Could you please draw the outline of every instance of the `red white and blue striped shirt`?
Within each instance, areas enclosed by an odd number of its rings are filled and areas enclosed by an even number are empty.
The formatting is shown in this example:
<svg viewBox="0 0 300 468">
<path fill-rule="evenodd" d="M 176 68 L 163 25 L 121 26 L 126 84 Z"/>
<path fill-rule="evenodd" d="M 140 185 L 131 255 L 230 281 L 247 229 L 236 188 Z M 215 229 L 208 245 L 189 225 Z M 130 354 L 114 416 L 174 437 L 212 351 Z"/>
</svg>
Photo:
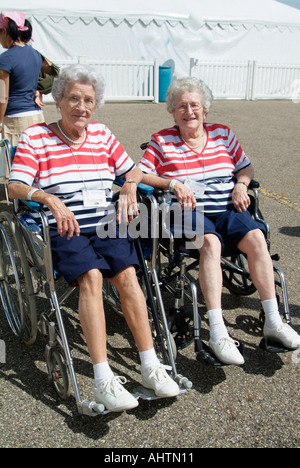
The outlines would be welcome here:
<svg viewBox="0 0 300 468">
<path fill-rule="evenodd" d="M 111 188 L 116 177 L 121 177 L 136 166 L 115 137 L 105 125 L 92 121 L 86 128 L 86 139 L 78 149 L 71 148 L 53 131 L 45 124 L 32 126 L 22 133 L 15 155 L 9 181 L 23 183 L 43 190 L 59 197 L 74 214 L 81 228 L 91 228 L 97 226 L 103 217 L 109 215 L 107 208 L 112 199 Z M 83 190 L 105 190 L 106 196 L 106 206 L 92 207 L 84 206 L 83 197 Z M 45 209 L 50 225 L 56 226 L 56 222 L 50 210 Z"/>
<path fill-rule="evenodd" d="M 198 153 L 186 144 L 180 135 L 178 126 L 166 129 L 154 134 L 138 166 L 145 173 L 156 175 L 168 179 L 175 178 L 183 183 L 188 179 L 205 184 L 205 191 L 202 198 L 197 198 L 197 203 L 204 205 L 204 212 L 210 214 L 222 212 L 233 206 L 232 195 L 234 184 L 233 175 L 251 164 L 233 132 L 226 126 L 219 124 L 204 123 L 207 134 L 207 142 L 202 152 Z"/>
</svg>

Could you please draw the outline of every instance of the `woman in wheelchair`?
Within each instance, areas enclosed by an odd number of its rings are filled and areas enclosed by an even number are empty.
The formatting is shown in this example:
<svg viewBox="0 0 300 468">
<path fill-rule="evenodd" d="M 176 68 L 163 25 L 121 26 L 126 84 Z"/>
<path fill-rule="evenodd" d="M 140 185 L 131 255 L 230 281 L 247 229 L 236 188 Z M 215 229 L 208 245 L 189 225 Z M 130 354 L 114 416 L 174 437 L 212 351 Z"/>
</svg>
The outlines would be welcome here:
<svg viewBox="0 0 300 468">
<path fill-rule="evenodd" d="M 279 341 L 288 348 L 295 349 L 300 346 L 300 337 L 289 325 L 282 322 L 278 309 L 274 283 L 273 267 L 261 225 L 255 221 L 247 210 L 250 203 L 247 188 L 253 177 L 254 172 L 250 162 L 232 131 L 224 125 L 205 123 L 205 119 L 213 100 L 212 93 L 205 83 L 195 78 L 185 78 L 174 81 L 170 86 L 167 95 L 167 110 L 174 116 L 175 126 L 163 130 L 153 135 L 139 166 L 144 173 L 142 182 L 159 189 L 168 190 L 172 193 L 172 200 L 181 205 L 181 209 L 191 209 L 196 217 L 196 204 L 199 203 L 204 212 L 204 236 L 199 232 L 195 244 L 199 249 L 200 254 L 199 269 L 199 281 L 207 308 L 210 328 L 209 346 L 219 360 L 223 363 L 241 365 L 244 360 L 238 349 L 238 343 L 230 338 L 224 323 L 221 304 L 222 276 L 220 261 L 222 244 L 228 244 L 246 254 L 252 280 L 259 293 L 265 315 L 264 336 Z"/>
<path fill-rule="evenodd" d="M 106 274 L 119 293 L 125 318 L 133 335 L 140 354 L 143 386 L 153 389 L 157 396 L 170 397 L 178 395 L 179 388 L 159 362 L 154 349 L 145 300 L 137 280 L 135 267 L 139 265 L 132 238 L 100 238 L 97 233 L 112 201 L 112 185 L 116 176 L 125 178 L 126 182 L 121 190 L 117 222 L 123 213 L 128 223 L 135 215 L 128 209 L 137 205 L 136 188 L 143 175 L 105 124 L 91 122 L 94 110 L 104 104 L 104 80 L 90 67 L 75 65 L 64 69 L 54 83 L 52 93 L 62 117 L 57 123 L 32 126 L 21 135 L 10 175 L 9 192 L 11 198 L 32 200 L 43 205 L 49 220 L 51 235 L 51 247 L 54 265 L 70 284 L 77 282 L 79 286 L 79 315 L 94 370 L 94 388 L 96 402 L 101 403 L 110 411 L 128 410 L 137 406 L 138 402 L 123 386 L 126 381 L 125 377 L 115 377 L 107 361 L 105 320 L 102 297 L 102 275 Z"/>
</svg>

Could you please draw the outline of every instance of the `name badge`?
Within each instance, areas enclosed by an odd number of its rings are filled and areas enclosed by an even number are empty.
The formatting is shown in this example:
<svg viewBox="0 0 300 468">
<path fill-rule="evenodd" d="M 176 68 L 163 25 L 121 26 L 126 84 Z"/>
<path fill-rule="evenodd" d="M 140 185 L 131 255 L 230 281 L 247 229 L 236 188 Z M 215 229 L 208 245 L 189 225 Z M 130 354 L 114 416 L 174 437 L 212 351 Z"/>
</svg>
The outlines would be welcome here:
<svg viewBox="0 0 300 468">
<path fill-rule="evenodd" d="M 105 206 L 106 204 L 106 197 L 105 190 L 83 190 L 83 198 L 84 206 L 87 207 L 96 207 Z"/>
<path fill-rule="evenodd" d="M 203 183 L 197 182 L 190 179 L 186 179 L 184 183 L 184 185 L 193 191 L 194 195 L 198 198 L 202 198 L 204 194 L 205 190 L 205 184 Z"/>
</svg>

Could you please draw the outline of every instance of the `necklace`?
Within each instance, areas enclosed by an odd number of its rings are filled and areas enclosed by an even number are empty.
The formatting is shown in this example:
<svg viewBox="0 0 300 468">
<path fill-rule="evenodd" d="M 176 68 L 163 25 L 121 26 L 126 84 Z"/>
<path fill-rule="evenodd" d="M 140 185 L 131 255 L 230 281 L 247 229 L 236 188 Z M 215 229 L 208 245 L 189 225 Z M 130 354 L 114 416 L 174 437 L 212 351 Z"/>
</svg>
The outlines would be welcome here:
<svg viewBox="0 0 300 468">
<path fill-rule="evenodd" d="M 191 149 L 196 150 L 196 149 L 201 147 L 201 150 L 202 152 L 206 143 L 207 133 L 205 129 L 204 130 L 203 135 L 202 135 L 200 144 L 196 146 L 190 146 L 182 136 L 181 137 L 182 139 Z M 203 153 L 202 157 L 203 165 L 203 174 L 202 183 L 206 184 L 205 183 L 205 157 Z M 187 168 L 186 159 L 184 155 L 184 162 L 186 173 L 187 181 L 189 178 L 189 173 Z M 198 151 L 197 153 L 197 155 L 198 153 L 200 158 L 200 154 Z"/>
<path fill-rule="evenodd" d="M 86 183 L 92 182 L 91 180 L 86 182 L 83 176 L 83 172 L 81 169 L 80 165 L 77 160 L 75 153 L 74 154 L 71 145 L 69 148 L 72 155 L 77 166 L 78 172 L 80 174 L 85 191 L 88 192 L 88 188 Z M 89 141 L 89 138 L 86 134 L 87 143 L 90 147 L 92 155 L 94 165 L 96 169 L 101 182 L 101 187 L 104 188 L 103 185 L 104 185 L 103 182 L 102 178 L 101 169 L 99 172 L 99 168 L 94 155 L 93 149 Z"/>
<path fill-rule="evenodd" d="M 192 149 L 194 149 L 194 150 L 204 146 L 204 143 L 206 135 L 205 130 L 202 136 L 201 135 L 201 140 L 199 145 L 195 146 L 191 146 L 182 136 L 183 141 Z"/>
<path fill-rule="evenodd" d="M 192 146 L 188 144 L 184 139 L 183 141 L 192 149 L 197 149 L 202 146 L 203 146 L 203 142 L 201 140 L 201 144 L 197 145 L 199 146 Z"/>
<path fill-rule="evenodd" d="M 81 144 L 85 141 L 86 137 L 86 133 L 85 131 L 85 136 L 83 140 L 78 142 L 71 139 L 65 134 L 61 128 L 60 123 L 59 125 L 59 121 L 57 121 L 57 125 L 62 135 L 69 141 L 77 145 L 80 144 Z"/>
</svg>

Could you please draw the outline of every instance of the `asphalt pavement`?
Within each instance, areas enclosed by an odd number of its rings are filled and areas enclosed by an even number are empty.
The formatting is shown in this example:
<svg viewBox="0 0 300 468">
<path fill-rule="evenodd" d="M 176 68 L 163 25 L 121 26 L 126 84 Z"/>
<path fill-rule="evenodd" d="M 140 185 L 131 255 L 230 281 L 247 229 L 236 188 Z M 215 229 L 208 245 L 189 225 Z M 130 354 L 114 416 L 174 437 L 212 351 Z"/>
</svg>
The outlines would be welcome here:
<svg viewBox="0 0 300 468">
<path fill-rule="evenodd" d="M 300 440 L 299 413 L 299 376 L 300 352 L 290 352 L 286 354 L 270 354 L 259 347 L 262 335 L 259 319 L 260 306 L 258 296 L 234 297 L 224 288 L 223 295 L 224 317 L 230 333 L 245 344 L 245 365 L 241 367 L 229 366 L 214 368 L 196 360 L 193 345 L 179 352 L 177 360 L 178 370 L 193 382 L 193 389 L 175 399 L 141 401 L 138 408 L 126 413 L 110 414 L 94 418 L 78 415 L 73 395 L 65 402 L 60 401 L 48 381 L 44 354 L 45 344 L 41 335 L 33 346 L 27 347 L 12 335 L 0 305 L 0 448 L 105 448 L 109 450 L 120 448 L 156 448 L 168 450 L 179 448 L 192 452 L 200 448 L 298 448 Z M 299 251 L 300 221 L 299 159 L 300 136 L 300 105 L 289 101 L 215 101 L 207 120 L 229 125 L 236 134 L 242 146 L 254 165 L 256 178 L 260 181 L 260 206 L 271 228 L 271 252 L 281 255 L 277 266 L 285 272 L 288 288 L 290 308 L 293 326 L 300 333 Z M 96 113 L 95 120 L 106 123 L 136 162 L 141 158 L 140 142 L 148 141 L 152 133 L 172 124 L 172 117 L 166 112 L 165 104 L 135 103 L 108 103 Z M 137 351 L 123 319 L 107 307 L 108 356 L 115 374 L 126 376 L 130 390 L 134 388 L 140 377 Z M 84 398 L 92 398 L 92 369 L 77 315 L 77 297 L 75 294 L 63 307 L 66 326 L 80 388 Z M 46 123 L 57 120 L 59 115 L 54 105 L 47 105 L 44 111 Z M 203 300 L 200 295 L 199 311 L 202 317 L 204 341 L 208 338 L 208 329 Z M 2 186 L 0 210 L 7 210 Z"/>
</svg>

